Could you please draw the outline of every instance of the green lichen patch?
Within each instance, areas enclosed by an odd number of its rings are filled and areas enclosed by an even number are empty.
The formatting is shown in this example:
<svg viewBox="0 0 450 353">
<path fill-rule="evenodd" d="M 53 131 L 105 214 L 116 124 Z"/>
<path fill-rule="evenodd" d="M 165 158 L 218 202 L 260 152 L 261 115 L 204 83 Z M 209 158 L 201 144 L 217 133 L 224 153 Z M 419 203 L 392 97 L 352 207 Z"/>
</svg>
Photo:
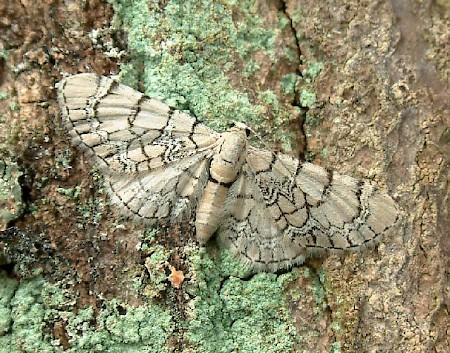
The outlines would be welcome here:
<svg viewBox="0 0 450 353">
<path fill-rule="evenodd" d="M 0 291 L 0 313 L 5 314 L 0 322 L 0 352 L 68 352 L 72 353 L 91 352 L 143 352 L 159 353 L 170 352 L 168 343 L 173 333 L 173 320 L 171 314 L 156 304 L 147 304 L 136 307 L 132 307 L 115 299 L 103 301 L 100 310 L 95 310 L 91 307 L 76 311 L 75 306 L 78 297 L 74 292 L 65 290 L 47 282 L 41 277 L 23 280 L 19 283 L 8 279 L 4 272 L 0 272 L 0 279 L 5 285 Z M 57 327 L 62 328 L 59 333 Z"/>
<path fill-rule="evenodd" d="M 155 297 L 159 296 L 162 291 L 166 290 L 169 283 L 168 280 L 169 279 L 166 270 L 169 259 L 171 252 L 161 245 L 153 245 L 149 250 L 149 254 L 145 261 L 145 266 L 148 272 L 149 276 L 149 282 L 144 289 L 144 293 L 150 297 Z"/>
<path fill-rule="evenodd" d="M 331 349 L 330 353 L 340 353 L 341 351 L 341 343 L 339 342 L 334 342 L 333 344 L 332 342 Z"/>
<path fill-rule="evenodd" d="M 296 89 L 297 75 L 294 73 L 291 73 L 284 75 L 281 79 L 282 88 L 284 93 L 287 94 L 294 94 Z"/>
<path fill-rule="evenodd" d="M 7 277 L 5 272 L 1 271 L 0 274 L 0 328 L 0 341 L 2 336 L 6 334 L 10 331 L 11 319 L 11 308 L 10 301 L 13 296 L 18 284 L 16 280 Z"/>
<path fill-rule="evenodd" d="M 44 333 L 46 310 L 46 306 L 42 299 L 41 291 L 44 284 L 43 278 L 38 278 L 31 280 L 25 280 L 20 282 L 15 289 L 14 295 L 8 299 L 6 304 L 10 309 L 9 315 L 10 325 L 9 329 L 6 335 L 0 337 L 0 352 L 8 352 L 12 353 L 25 352 L 56 352 L 49 337 Z M 2 292 L 2 299 L 5 299 Z M 4 279 L 4 272 L 3 275 L 2 284 Z"/>
<path fill-rule="evenodd" d="M 258 73 L 261 67 L 254 57 L 257 53 L 266 60 L 280 61 L 280 55 L 286 62 L 290 53 L 288 48 L 283 52 L 283 47 L 277 44 L 277 39 L 287 22 L 285 16 L 275 16 L 275 24 L 271 29 L 258 15 L 257 4 L 251 0 L 243 0 L 231 3 L 203 1 L 168 1 L 161 7 L 161 2 L 138 0 L 131 2 L 111 0 L 115 13 L 114 24 L 116 28 L 124 29 L 128 35 L 129 63 L 121 66 L 121 76 L 124 83 L 134 86 L 141 80 L 147 94 L 180 109 L 188 111 L 218 130 L 225 130 L 233 121 L 244 121 L 257 131 L 267 131 L 267 112 L 269 108 L 264 102 L 249 99 L 249 93 L 253 95 L 242 82 L 241 73 L 251 82 L 258 78 Z M 277 102 L 284 114 L 276 114 L 279 118 L 283 116 L 283 124 L 288 124 L 289 109 Z"/>
<path fill-rule="evenodd" d="M 104 302 L 104 306 L 98 315 L 94 315 L 92 308 L 85 309 L 69 319 L 66 330 L 69 337 L 69 342 L 72 348 L 68 352 L 107 352 L 116 353 L 136 352 L 161 353 L 170 352 L 168 342 L 173 331 L 173 324 L 171 315 L 160 307 L 152 304 L 143 305 L 135 308 L 129 306 L 117 300 Z"/>
<path fill-rule="evenodd" d="M 312 62 L 307 66 L 305 70 L 302 71 L 302 77 L 306 82 L 307 83 L 313 83 L 323 69 L 324 65 L 320 62 Z"/>
<path fill-rule="evenodd" d="M 291 142 L 296 138 L 293 132 L 288 132 L 283 130 L 282 127 L 289 119 L 289 117 L 292 112 L 290 111 L 286 111 L 280 103 L 273 91 L 268 90 L 261 92 L 260 91 L 259 95 L 260 100 L 270 106 L 276 117 L 273 120 L 273 124 L 275 128 L 273 134 L 274 138 L 280 142 L 282 146 L 283 150 L 288 151 L 292 150 Z"/>
<path fill-rule="evenodd" d="M 280 275 L 265 273 L 261 273 L 251 276 L 248 268 L 243 267 L 237 260 L 232 258 L 226 251 L 222 251 L 215 260 L 207 255 L 211 251 L 202 251 L 193 263 L 197 286 L 195 292 L 194 307 L 188 326 L 188 339 L 194 346 L 196 352 L 293 352 L 299 338 L 292 323 L 289 311 L 286 307 L 286 300 L 285 291 L 287 286 L 296 276 L 292 273 Z"/>
<path fill-rule="evenodd" d="M 4 230 L 9 222 L 18 218 L 22 213 L 24 209 L 24 203 L 22 199 L 22 190 L 18 179 L 23 175 L 17 163 L 9 158 L 4 157 L 0 157 L 0 230 Z"/>
<path fill-rule="evenodd" d="M 142 271 L 140 276 L 135 279 L 135 288 L 144 295 L 150 298 L 161 298 L 168 288 L 170 283 L 169 274 L 170 261 L 173 251 L 168 249 L 167 247 L 157 243 L 156 239 L 157 233 L 157 229 L 149 228 L 140 234 L 140 241 L 138 246 L 143 258 L 145 270 Z"/>
<path fill-rule="evenodd" d="M 302 90 L 300 93 L 300 98 L 299 96 L 300 103 L 302 107 L 310 108 L 314 107 L 314 106 L 316 102 L 316 94 L 313 92 L 308 91 L 306 90 Z"/>
</svg>

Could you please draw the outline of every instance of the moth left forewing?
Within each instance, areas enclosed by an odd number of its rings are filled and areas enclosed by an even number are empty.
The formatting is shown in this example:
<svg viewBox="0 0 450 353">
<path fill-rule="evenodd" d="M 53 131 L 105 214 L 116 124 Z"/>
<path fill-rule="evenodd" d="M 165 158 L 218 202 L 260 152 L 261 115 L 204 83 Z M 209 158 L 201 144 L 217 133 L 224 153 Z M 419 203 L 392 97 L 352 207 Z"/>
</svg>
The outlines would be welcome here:
<svg viewBox="0 0 450 353">
<path fill-rule="evenodd" d="M 339 253 L 345 250 L 358 250 L 377 241 L 396 223 L 398 216 L 397 208 L 393 200 L 370 183 L 334 173 L 313 164 L 302 162 L 289 156 L 249 147 L 247 162 L 243 169 L 243 175 L 239 178 L 230 202 L 233 228 L 250 229 L 254 234 L 245 234 L 244 239 L 235 239 L 230 243 L 243 242 L 250 244 L 244 248 L 247 257 L 249 253 L 258 255 L 248 257 L 257 262 L 259 268 L 278 268 L 302 262 L 307 254 L 322 253 L 328 251 Z M 273 251 L 267 253 L 265 244 L 271 244 Z M 264 243 L 255 238 L 260 238 L 263 233 Z"/>
<path fill-rule="evenodd" d="M 382 192 L 368 180 L 360 180 L 328 171 L 328 180 L 323 185 L 321 197 L 310 196 L 306 204 L 309 216 L 308 222 L 304 225 L 304 230 L 309 230 L 310 234 L 306 237 L 307 241 L 305 246 L 312 251 L 327 250 L 333 252 L 340 253 L 344 250 L 358 250 L 376 243 L 394 226 L 398 219 L 398 210 L 394 201 L 386 194 Z M 311 165 L 306 164 L 297 175 L 296 179 L 311 178 Z M 315 174 L 318 167 L 314 166 Z"/>
<path fill-rule="evenodd" d="M 274 158 L 270 169 L 259 173 L 257 179 L 263 187 L 267 188 L 267 184 L 279 184 L 281 180 L 285 180 L 277 195 L 278 199 L 277 205 L 283 210 L 282 201 L 290 201 L 292 209 L 306 209 L 304 225 L 315 226 L 323 231 L 328 231 L 332 234 L 343 233 L 351 235 L 352 231 L 360 232 L 363 237 L 359 242 L 365 242 L 387 231 L 398 220 L 398 209 L 392 198 L 375 186 L 370 180 L 359 180 L 352 177 L 332 172 L 314 164 L 303 162 L 282 154 L 277 154 Z M 359 243 L 355 241 L 346 245 L 336 246 L 336 249 L 358 247 Z M 366 233 L 366 229 L 371 229 L 372 234 Z M 288 211 L 288 205 L 283 209 Z M 250 159 L 249 165 L 253 165 Z"/>
</svg>

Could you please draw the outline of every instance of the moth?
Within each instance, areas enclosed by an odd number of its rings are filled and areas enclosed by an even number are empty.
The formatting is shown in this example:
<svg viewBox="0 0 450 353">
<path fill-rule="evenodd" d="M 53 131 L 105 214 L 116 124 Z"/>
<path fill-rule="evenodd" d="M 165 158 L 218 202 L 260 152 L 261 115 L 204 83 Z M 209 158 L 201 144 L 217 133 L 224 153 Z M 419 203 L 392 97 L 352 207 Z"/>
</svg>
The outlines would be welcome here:
<svg viewBox="0 0 450 353">
<path fill-rule="evenodd" d="M 257 271 L 273 271 L 302 263 L 309 254 L 360 249 L 377 241 L 394 226 L 400 216 L 395 202 L 369 181 L 362 181 L 327 170 L 319 166 L 296 159 L 284 154 L 253 147 L 247 141 L 248 128 L 240 122 L 222 133 L 215 132 L 190 115 L 174 109 L 108 77 L 86 73 L 67 77 L 58 84 L 58 100 L 61 107 L 62 118 L 73 141 L 103 173 L 111 199 L 122 213 L 146 224 L 168 225 L 195 218 L 196 238 L 203 245 L 216 233 L 219 244 L 226 247 Z"/>
</svg>

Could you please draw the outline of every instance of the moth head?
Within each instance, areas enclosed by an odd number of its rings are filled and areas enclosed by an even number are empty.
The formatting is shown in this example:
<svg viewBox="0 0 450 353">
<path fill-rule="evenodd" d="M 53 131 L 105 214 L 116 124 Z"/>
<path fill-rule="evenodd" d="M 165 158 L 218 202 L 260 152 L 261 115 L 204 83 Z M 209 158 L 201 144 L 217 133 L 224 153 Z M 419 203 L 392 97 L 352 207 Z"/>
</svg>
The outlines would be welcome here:
<svg viewBox="0 0 450 353">
<path fill-rule="evenodd" d="M 245 124 L 241 122 L 233 122 L 233 123 L 230 129 L 241 130 L 245 131 L 246 136 L 249 137 L 253 132 L 253 130 L 251 129 Z"/>
</svg>

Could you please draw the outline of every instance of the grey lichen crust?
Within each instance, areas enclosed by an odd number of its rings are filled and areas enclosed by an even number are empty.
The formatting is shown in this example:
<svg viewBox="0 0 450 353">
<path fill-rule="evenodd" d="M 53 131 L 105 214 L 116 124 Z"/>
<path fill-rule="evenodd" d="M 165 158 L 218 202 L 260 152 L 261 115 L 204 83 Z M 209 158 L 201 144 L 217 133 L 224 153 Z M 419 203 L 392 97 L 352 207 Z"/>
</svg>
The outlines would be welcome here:
<svg viewBox="0 0 450 353">
<path fill-rule="evenodd" d="M 334 173 L 312 164 L 302 162 L 283 154 L 254 148 L 247 143 L 248 129 L 242 124 L 238 124 L 221 134 L 214 132 L 191 116 L 171 108 L 111 79 L 93 74 L 81 74 L 66 78 L 58 85 L 58 96 L 63 118 L 75 144 L 79 146 L 105 175 L 112 200 L 123 213 L 151 224 L 170 224 L 195 216 L 197 239 L 204 244 L 217 230 L 219 241 L 257 270 L 276 270 L 303 262 L 310 253 L 359 249 L 380 239 L 398 220 L 398 210 L 393 200 L 370 183 Z"/>
</svg>

